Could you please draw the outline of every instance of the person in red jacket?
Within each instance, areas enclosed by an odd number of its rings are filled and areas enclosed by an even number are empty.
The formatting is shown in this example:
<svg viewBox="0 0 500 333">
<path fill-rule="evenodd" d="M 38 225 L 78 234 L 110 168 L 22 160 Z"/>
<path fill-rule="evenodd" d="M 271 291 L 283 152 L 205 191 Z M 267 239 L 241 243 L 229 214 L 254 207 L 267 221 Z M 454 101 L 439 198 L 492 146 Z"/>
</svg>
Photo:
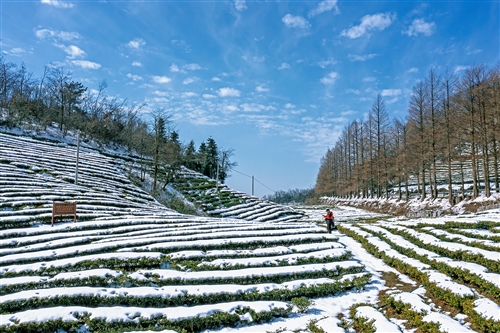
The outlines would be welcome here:
<svg viewBox="0 0 500 333">
<path fill-rule="evenodd" d="M 326 225 L 327 225 L 327 229 L 328 233 L 331 233 L 331 230 L 334 229 L 334 216 L 333 212 L 328 209 L 326 209 L 326 215 L 324 216 Z"/>
</svg>

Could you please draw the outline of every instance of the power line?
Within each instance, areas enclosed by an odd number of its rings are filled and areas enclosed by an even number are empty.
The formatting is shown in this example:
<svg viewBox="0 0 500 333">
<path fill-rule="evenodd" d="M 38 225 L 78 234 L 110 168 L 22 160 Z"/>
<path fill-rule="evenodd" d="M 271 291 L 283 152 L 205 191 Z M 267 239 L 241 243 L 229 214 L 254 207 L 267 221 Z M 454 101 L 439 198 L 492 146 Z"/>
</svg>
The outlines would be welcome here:
<svg viewBox="0 0 500 333">
<path fill-rule="evenodd" d="M 274 192 L 276 192 L 276 191 L 272 189 L 258 180 L 254 177 L 241 172 L 236 170 L 233 168 L 230 170 L 233 171 L 247 177 L 251 178 L 266 188 Z"/>
<path fill-rule="evenodd" d="M 250 176 L 241 172 L 238 171 L 233 168 L 232 167 L 231 171 L 234 171 L 242 175 L 246 176 L 250 178 L 252 178 L 252 176 Z"/>
<path fill-rule="evenodd" d="M 256 181 L 268 189 L 274 192 L 276 192 L 276 191 L 270 188 L 255 178 L 254 177 L 255 181 Z"/>
</svg>

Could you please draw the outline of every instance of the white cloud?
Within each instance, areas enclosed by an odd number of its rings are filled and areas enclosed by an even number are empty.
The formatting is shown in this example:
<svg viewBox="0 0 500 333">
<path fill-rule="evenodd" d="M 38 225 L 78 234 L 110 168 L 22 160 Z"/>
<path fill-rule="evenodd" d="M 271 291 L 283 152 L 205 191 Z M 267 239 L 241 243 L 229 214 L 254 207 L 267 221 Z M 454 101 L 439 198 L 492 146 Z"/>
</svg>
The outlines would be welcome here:
<svg viewBox="0 0 500 333">
<path fill-rule="evenodd" d="M 454 72 L 455 74 L 461 71 L 466 70 L 470 67 L 466 66 L 457 65 L 456 67 L 455 65 Z"/>
<path fill-rule="evenodd" d="M 171 82 L 171 79 L 165 76 L 154 76 L 152 77 L 154 82 L 156 83 L 160 83 L 162 84 Z"/>
<path fill-rule="evenodd" d="M 246 0 L 236 0 L 234 1 L 235 9 L 238 11 L 242 11 L 246 9 L 247 9 L 247 7 L 245 1 Z"/>
<path fill-rule="evenodd" d="M 379 56 L 379 54 L 373 54 L 361 55 L 357 55 L 349 54 L 348 56 L 350 61 L 354 62 L 355 61 L 366 61 L 373 58 L 377 56 Z"/>
<path fill-rule="evenodd" d="M 57 47 L 61 49 L 68 54 L 68 57 L 71 58 L 84 57 L 86 53 L 81 49 L 78 47 L 74 45 L 64 46 L 66 45 L 57 44 L 53 44 Z"/>
<path fill-rule="evenodd" d="M 419 71 L 419 69 L 415 67 L 411 68 L 404 72 L 407 73 L 418 73 Z"/>
<path fill-rule="evenodd" d="M 381 96 L 386 97 L 392 97 L 401 95 L 402 91 L 401 89 L 383 89 L 381 92 Z"/>
<path fill-rule="evenodd" d="M 348 93 L 352 93 L 357 95 L 360 94 L 360 91 L 355 89 L 347 89 L 346 92 Z"/>
<path fill-rule="evenodd" d="M 337 0 L 327 0 L 320 2 L 313 10 L 309 11 L 308 16 L 308 17 L 312 17 L 322 13 L 328 11 L 334 10 L 334 14 L 339 14 L 340 12 L 337 5 Z"/>
<path fill-rule="evenodd" d="M 330 65 L 336 64 L 338 62 L 332 58 L 329 58 L 329 59 L 322 61 L 318 62 L 318 66 L 321 66 L 319 67 L 324 68 Z"/>
<path fill-rule="evenodd" d="M 182 99 L 183 98 L 187 98 L 196 97 L 199 95 L 197 93 L 193 92 L 185 92 L 181 94 Z"/>
<path fill-rule="evenodd" d="M 289 69 L 290 67 L 290 65 L 288 63 L 284 62 L 278 67 L 278 70 Z"/>
<path fill-rule="evenodd" d="M 171 42 L 172 44 L 180 49 L 185 52 L 188 53 L 190 52 L 190 46 L 183 40 L 171 40 Z"/>
<path fill-rule="evenodd" d="M 24 49 L 20 48 L 13 48 L 9 50 L 4 50 L 3 53 L 12 56 L 19 56 L 23 55 L 26 51 Z"/>
<path fill-rule="evenodd" d="M 72 8 L 73 6 L 73 4 L 66 2 L 65 2 L 58 0 L 41 0 L 41 3 L 53 6 L 57 8 Z"/>
<path fill-rule="evenodd" d="M 482 52 L 482 50 L 480 49 L 474 49 L 476 50 L 469 51 L 468 50 L 467 55 L 477 54 Z"/>
<path fill-rule="evenodd" d="M 253 60 L 254 62 L 258 62 L 261 63 L 265 61 L 266 57 L 264 56 L 259 57 L 255 56 L 254 55 Z"/>
<path fill-rule="evenodd" d="M 202 96 L 204 97 L 202 98 L 209 99 L 217 98 L 217 96 L 210 94 L 203 94 Z"/>
<path fill-rule="evenodd" d="M 395 14 L 387 13 L 380 13 L 372 15 L 366 15 L 361 19 L 361 23 L 357 26 L 353 26 L 350 28 L 341 32 L 341 36 L 344 36 L 352 39 L 360 37 L 374 30 L 383 30 L 389 26 L 395 19 Z"/>
<path fill-rule="evenodd" d="M 190 70 L 201 70 L 202 68 L 201 66 L 195 63 L 191 63 L 193 64 L 188 64 L 183 66 L 183 69 Z"/>
<path fill-rule="evenodd" d="M 185 85 L 193 83 L 199 80 L 199 78 L 197 77 L 189 77 L 191 78 L 187 78 L 183 81 L 183 85 L 184 83 Z"/>
<path fill-rule="evenodd" d="M 93 62 L 85 60 L 73 60 L 72 63 L 77 66 L 86 69 L 98 69 L 102 66 L 100 64 Z"/>
<path fill-rule="evenodd" d="M 290 14 L 286 14 L 282 19 L 282 20 L 287 27 L 297 28 L 306 29 L 310 27 L 310 25 L 308 21 L 302 17 L 300 16 L 293 16 Z"/>
<path fill-rule="evenodd" d="M 338 73 L 332 71 L 322 78 L 321 79 L 320 81 L 324 84 L 333 84 L 336 80 L 338 77 Z"/>
<path fill-rule="evenodd" d="M 406 31 L 403 31 L 403 34 L 405 34 L 409 36 L 416 36 L 420 34 L 422 34 L 425 36 L 429 36 L 433 34 L 436 30 L 436 24 L 433 22 L 429 22 L 431 23 L 426 22 L 422 19 L 415 19 Z"/>
<path fill-rule="evenodd" d="M 78 33 L 74 32 L 69 32 L 61 31 L 46 29 L 40 29 L 35 31 L 35 36 L 39 39 L 43 40 L 44 39 L 50 38 L 59 39 L 63 41 L 69 41 L 75 39 L 79 39 L 80 35 Z"/>
<path fill-rule="evenodd" d="M 240 95 L 240 91 L 236 89 L 227 87 L 223 88 L 220 88 L 218 91 L 218 95 L 221 97 L 239 97 Z"/>
<path fill-rule="evenodd" d="M 341 112 L 341 116 L 348 116 L 352 115 L 357 114 L 357 112 L 353 110 L 346 110 L 348 111 L 343 111 Z"/>
<path fill-rule="evenodd" d="M 269 89 L 262 86 L 258 86 L 254 89 L 258 92 L 268 92 L 269 90 Z"/>
<path fill-rule="evenodd" d="M 152 93 L 158 96 L 162 96 L 164 97 L 166 96 L 170 96 L 170 93 L 169 92 L 161 91 L 155 90 L 157 91 L 155 91 Z"/>
<path fill-rule="evenodd" d="M 240 106 L 244 112 L 254 112 L 267 111 L 276 110 L 276 108 L 275 107 L 270 105 L 268 106 L 262 104 L 252 103 L 243 103 L 245 104 L 241 104 Z"/>
<path fill-rule="evenodd" d="M 291 103 L 287 103 L 283 106 L 287 109 L 291 109 L 297 107 L 293 104 Z"/>
<path fill-rule="evenodd" d="M 132 61 L 132 66 L 137 67 L 142 67 L 142 63 L 138 61 L 134 61 L 133 63 Z"/>
<path fill-rule="evenodd" d="M 221 79 L 217 77 L 213 77 L 211 80 L 215 82 L 221 81 Z"/>
<path fill-rule="evenodd" d="M 139 49 L 147 43 L 142 39 L 140 38 L 136 38 L 132 40 L 127 44 L 130 48 L 135 49 Z"/>
<path fill-rule="evenodd" d="M 376 78 L 374 77 L 369 76 L 371 77 L 364 77 L 362 80 L 362 82 L 372 82 L 376 81 Z"/>
<path fill-rule="evenodd" d="M 239 110 L 238 106 L 234 105 L 226 105 L 222 107 L 225 112 L 234 112 Z"/>
<path fill-rule="evenodd" d="M 144 79 L 142 77 L 138 75 L 134 75 L 130 73 L 129 72 L 126 76 L 134 81 L 139 81 Z"/>
<path fill-rule="evenodd" d="M 179 72 L 183 71 L 175 64 L 172 64 L 170 67 L 170 71 L 173 72 Z"/>
</svg>

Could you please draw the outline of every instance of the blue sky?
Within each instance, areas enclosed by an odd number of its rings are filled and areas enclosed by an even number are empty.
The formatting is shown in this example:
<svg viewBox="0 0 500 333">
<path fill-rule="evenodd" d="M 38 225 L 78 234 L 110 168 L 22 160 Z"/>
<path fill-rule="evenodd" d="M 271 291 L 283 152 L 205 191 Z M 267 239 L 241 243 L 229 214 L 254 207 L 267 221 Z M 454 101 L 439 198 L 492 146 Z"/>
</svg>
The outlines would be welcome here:
<svg viewBox="0 0 500 333">
<path fill-rule="evenodd" d="M 472 65 L 482 63 L 492 66 L 499 62 L 499 1 L 258 1 L 72 1 L 50 0 L 33 1 L 3 0 L 1 4 L 1 51 L 5 59 L 20 65 L 23 61 L 29 70 L 39 77 L 45 65 L 51 63 L 62 66 L 91 90 L 103 79 L 108 82 L 107 95 L 128 100 L 129 104 L 145 102 L 144 115 L 161 106 L 170 113 L 182 140 L 186 143 L 193 139 L 197 146 L 211 135 L 222 148 L 233 148 L 238 166 L 226 183 L 235 189 L 251 194 L 251 175 L 256 176 L 255 195 L 260 196 L 279 190 L 314 187 L 321 158 L 334 143 L 345 125 L 361 117 L 369 110 L 377 94 L 381 94 L 392 117 L 405 117 L 411 89 L 417 81 L 424 78 L 431 67 L 442 73 L 447 69 L 459 72 Z"/>
</svg>

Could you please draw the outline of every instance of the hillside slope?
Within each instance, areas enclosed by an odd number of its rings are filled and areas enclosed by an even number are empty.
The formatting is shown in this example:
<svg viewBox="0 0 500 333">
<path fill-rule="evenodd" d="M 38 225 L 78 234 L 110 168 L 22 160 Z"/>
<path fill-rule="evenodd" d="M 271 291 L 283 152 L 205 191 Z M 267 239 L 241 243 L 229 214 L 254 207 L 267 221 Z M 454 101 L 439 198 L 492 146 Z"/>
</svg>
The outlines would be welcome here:
<svg viewBox="0 0 500 333">
<path fill-rule="evenodd" d="M 30 221 L 51 219 L 52 201 L 77 202 L 79 220 L 93 218 L 126 215 L 175 215 L 176 212 L 163 206 L 147 193 L 133 184 L 126 176 L 135 158 L 116 153 L 104 155 L 98 150 L 87 146 L 79 149 L 78 182 L 75 186 L 76 148 L 75 144 L 46 140 L 41 140 L 10 134 L 0 133 L 0 220 L 3 226 L 29 225 Z M 205 210 L 209 215 L 217 217 L 232 217 L 241 218 L 251 221 L 296 221 L 305 216 L 285 206 L 275 204 L 231 189 L 221 184 L 216 191 L 215 181 L 184 168 L 173 185 L 189 200 Z"/>
</svg>

